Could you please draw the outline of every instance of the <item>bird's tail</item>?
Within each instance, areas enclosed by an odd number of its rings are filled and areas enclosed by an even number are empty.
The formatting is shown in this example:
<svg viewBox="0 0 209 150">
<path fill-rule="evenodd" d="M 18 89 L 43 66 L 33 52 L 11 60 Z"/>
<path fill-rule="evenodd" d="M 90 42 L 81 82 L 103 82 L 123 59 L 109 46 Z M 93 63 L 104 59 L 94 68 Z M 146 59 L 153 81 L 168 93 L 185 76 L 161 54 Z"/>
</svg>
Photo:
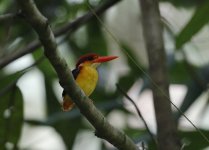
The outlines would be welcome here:
<svg viewBox="0 0 209 150">
<path fill-rule="evenodd" d="M 63 97 L 62 110 L 65 111 L 69 111 L 73 108 L 75 104 L 68 95 L 64 95 Z"/>
</svg>

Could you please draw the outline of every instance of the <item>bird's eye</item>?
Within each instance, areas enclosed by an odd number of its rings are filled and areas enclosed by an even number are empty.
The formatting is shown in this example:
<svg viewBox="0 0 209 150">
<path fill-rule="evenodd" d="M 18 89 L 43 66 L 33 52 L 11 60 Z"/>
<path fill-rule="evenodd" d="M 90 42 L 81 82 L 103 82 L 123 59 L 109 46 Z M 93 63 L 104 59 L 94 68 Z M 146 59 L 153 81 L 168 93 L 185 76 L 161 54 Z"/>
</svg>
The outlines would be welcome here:
<svg viewBox="0 0 209 150">
<path fill-rule="evenodd" d="M 87 59 L 90 61 L 91 61 L 97 58 L 97 56 L 92 56 Z"/>
<path fill-rule="evenodd" d="M 89 57 L 88 60 L 91 61 L 95 58 L 92 57 Z"/>
</svg>

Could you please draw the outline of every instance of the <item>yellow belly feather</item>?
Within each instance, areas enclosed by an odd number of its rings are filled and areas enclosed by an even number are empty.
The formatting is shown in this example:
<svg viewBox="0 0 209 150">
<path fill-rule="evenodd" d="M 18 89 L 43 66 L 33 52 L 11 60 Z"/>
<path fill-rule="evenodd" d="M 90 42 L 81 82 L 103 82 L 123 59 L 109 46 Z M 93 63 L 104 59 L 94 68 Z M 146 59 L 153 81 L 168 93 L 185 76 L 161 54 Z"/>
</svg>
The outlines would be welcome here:
<svg viewBox="0 0 209 150">
<path fill-rule="evenodd" d="M 87 96 L 90 96 L 96 87 L 98 79 L 98 73 L 96 69 L 92 67 L 88 66 L 83 66 L 80 71 L 76 79 L 76 82 L 79 86 L 84 92 Z M 65 97 L 64 95 L 63 101 L 63 105 L 62 107 L 64 111 L 68 111 L 72 109 L 74 107 L 74 103 L 73 102 L 67 94 Z"/>
<path fill-rule="evenodd" d="M 76 79 L 76 81 L 81 89 L 82 89 L 87 96 L 90 96 L 96 87 L 98 79 L 98 74 L 97 70 L 91 67 L 82 67 L 82 69 L 81 69 L 79 74 Z"/>
</svg>

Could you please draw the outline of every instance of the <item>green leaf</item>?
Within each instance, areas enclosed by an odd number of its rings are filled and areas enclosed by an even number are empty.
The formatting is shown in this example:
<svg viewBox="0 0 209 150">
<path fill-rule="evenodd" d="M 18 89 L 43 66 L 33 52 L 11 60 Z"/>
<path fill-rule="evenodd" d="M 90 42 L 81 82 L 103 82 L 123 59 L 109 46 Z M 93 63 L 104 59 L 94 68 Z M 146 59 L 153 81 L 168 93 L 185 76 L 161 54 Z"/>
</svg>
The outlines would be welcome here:
<svg viewBox="0 0 209 150">
<path fill-rule="evenodd" d="M 18 81 L 17 80 L 25 73 L 23 72 L 16 72 L 16 73 L 8 75 L 2 74 L 4 75 L 0 75 L 0 84 L 1 82 L 0 87 L 0 94 L 1 92 L 1 91 L 7 89 L 5 88 L 9 86 L 9 85 L 14 83 Z"/>
<path fill-rule="evenodd" d="M 49 59 L 45 59 L 41 62 L 37 64 L 39 65 L 36 65 L 41 72 L 49 78 L 52 79 L 57 78 L 57 76 L 53 68 L 52 67 L 52 66 L 48 60 Z M 44 51 L 41 49 L 36 50 L 33 54 L 33 56 L 35 60 L 36 61 L 42 57 L 44 56 Z"/>
<path fill-rule="evenodd" d="M 144 72 L 143 74 L 142 69 L 145 70 L 147 69 L 143 67 L 140 63 L 141 62 L 137 60 L 140 60 L 138 59 L 136 54 L 129 46 L 124 43 L 119 44 L 121 45 L 122 49 L 124 49 L 128 55 L 125 55 L 128 61 L 128 65 L 130 66 L 131 70 L 131 74 L 133 74 L 137 79 L 142 76 L 144 75 Z M 132 61 L 134 60 L 137 64 L 137 65 Z"/>
<path fill-rule="evenodd" d="M 146 133 L 147 135 L 147 133 L 146 129 L 137 129 L 128 127 L 123 131 L 133 139 L 138 139 L 139 137 L 143 137 Z"/>
<path fill-rule="evenodd" d="M 136 143 L 140 145 L 141 147 L 143 142 L 146 149 L 147 146 L 147 149 L 152 150 L 158 149 L 156 147 L 155 141 L 154 143 L 153 141 L 146 129 L 137 129 L 129 128 L 125 130 L 125 133 L 131 137 L 134 141 Z"/>
<path fill-rule="evenodd" d="M 169 78 L 171 83 L 178 84 L 186 83 L 187 81 L 191 80 L 191 75 L 188 71 L 187 67 L 184 61 L 178 61 L 174 60 L 174 62 L 170 65 L 169 66 Z"/>
<path fill-rule="evenodd" d="M 100 55 L 107 55 L 107 44 L 102 31 L 100 23 L 95 19 L 92 19 L 85 27 L 80 29 L 84 29 L 84 32 L 78 32 L 74 33 L 74 35 L 69 46 L 73 48 L 73 52 L 78 56 L 80 56 L 87 53 L 96 53 Z M 73 42 L 73 47 L 71 46 L 72 44 Z"/>
<path fill-rule="evenodd" d="M 48 115 L 50 115 L 56 112 L 61 110 L 61 108 L 56 96 L 53 89 L 53 83 L 57 76 L 50 63 L 48 60 L 49 59 L 45 59 L 37 65 L 38 69 L 43 73 L 45 86 L 46 96 L 47 107 L 47 111 Z M 34 59 L 37 60 L 42 57 L 44 55 L 42 50 L 40 49 L 36 51 L 33 54 Z M 62 94 L 61 92 L 60 94 Z"/>
<path fill-rule="evenodd" d="M 133 85 L 136 81 L 137 80 L 135 76 L 131 73 L 128 74 L 121 77 L 120 78 L 118 82 L 119 85 L 122 85 L 124 90 L 127 91 L 132 87 L 130 86 L 134 86 Z"/>
<path fill-rule="evenodd" d="M 67 149 L 72 149 L 76 136 L 78 132 L 82 127 L 83 125 L 81 121 L 81 117 L 77 117 L 79 118 L 69 119 L 68 119 L 60 121 L 53 125 L 56 130 L 61 136 L 63 139 L 63 140 L 67 147 Z M 66 113 L 65 111 L 63 114 L 63 116 L 65 112 Z"/>
<path fill-rule="evenodd" d="M 206 1 L 204 0 L 199 0 L 201 1 L 193 0 L 162 0 L 160 1 L 172 3 L 175 7 L 183 7 L 187 8 L 192 7 L 199 5 L 204 2 Z"/>
<path fill-rule="evenodd" d="M 88 44 L 86 48 L 93 52 L 97 53 L 101 55 L 107 55 L 107 48 L 106 41 L 104 37 L 103 33 L 101 29 L 101 24 L 95 19 L 93 19 L 87 26 L 87 34 Z"/>
<path fill-rule="evenodd" d="M 209 82 L 208 75 L 209 75 L 209 71 L 208 66 L 203 66 L 205 67 L 200 67 L 202 68 L 192 70 L 193 74 L 192 75 L 191 70 L 189 75 L 188 73 L 188 77 L 190 77 L 189 83 L 188 81 L 186 84 L 186 85 L 188 89 L 186 95 L 180 108 L 182 112 L 184 112 L 188 110 L 192 104 L 198 100 L 198 98 L 202 93 L 207 92 L 207 86 Z M 181 116 L 181 113 L 177 112 L 179 113 L 176 113 L 176 117 L 178 120 Z M 202 110 L 204 110 L 203 108 Z"/>
<path fill-rule="evenodd" d="M 50 115 L 58 111 L 61 111 L 61 105 L 60 105 L 56 96 L 53 89 L 53 80 L 45 74 L 44 75 L 45 88 L 46 94 L 47 110 L 48 115 Z M 62 94 L 61 92 L 60 95 Z"/>
<path fill-rule="evenodd" d="M 137 58 L 136 55 L 132 49 L 127 45 L 123 43 L 120 44 L 123 50 L 124 49 L 128 54 L 129 55 L 125 55 L 127 59 L 128 64 L 130 68 L 130 72 L 127 75 L 123 76 L 120 78 L 118 83 L 123 86 L 124 90 L 127 91 L 128 91 L 135 82 L 140 78 L 141 78 L 145 79 L 146 77 L 142 71 L 143 70 L 141 69 L 146 70 L 140 63 Z M 137 65 L 132 61 L 134 60 L 137 64 Z"/>
<path fill-rule="evenodd" d="M 197 131 L 181 131 L 180 134 L 181 138 L 182 136 L 183 144 L 185 144 L 185 148 L 184 146 L 183 150 L 200 150 L 205 148 L 208 147 L 208 142 L 204 139 L 203 138 L 199 132 Z M 209 136 L 209 131 L 205 130 L 201 130 L 203 134 L 207 136 L 209 139 L 208 134 Z"/>
<path fill-rule="evenodd" d="M 10 91 L 1 96 L 0 105 L 0 113 L 1 117 L 0 122 L 0 149 L 7 149 L 6 146 L 7 144 L 11 144 L 14 148 L 17 148 L 17 143 L 20 137 L 21 133 L 22 126 L 23 122 L 23 99 L 22 94 L 18 87 L 14 86 L 13 86 Z"/>
<path fill-rule="evenodd" d="M 188 90 L 181 106 L 180 109 L 182 112 L 186 112 L 190 107 L 197 99 L 204 91 L 204 89 L 197 83 L 193 81 L 191 82 L 187 85 L 188 89 Z M 178 118 L 176 119 L 179 119 L 181 115 L 182 114 L 178 112 L 176 117 Z"/>
<path fill-rule="evenodd" d="M 205 2 L 200 5 L 201 6 L 197 8 L 194 14 L 190 20 L 180 33 L 177 35 L 176 40 L 176 49 L 179 49 L 195 35 L 204 25 L 208 23 L 209 19 L 208 15 L 209 13 L 209 0 L 206 0 Z"/>
</svg>

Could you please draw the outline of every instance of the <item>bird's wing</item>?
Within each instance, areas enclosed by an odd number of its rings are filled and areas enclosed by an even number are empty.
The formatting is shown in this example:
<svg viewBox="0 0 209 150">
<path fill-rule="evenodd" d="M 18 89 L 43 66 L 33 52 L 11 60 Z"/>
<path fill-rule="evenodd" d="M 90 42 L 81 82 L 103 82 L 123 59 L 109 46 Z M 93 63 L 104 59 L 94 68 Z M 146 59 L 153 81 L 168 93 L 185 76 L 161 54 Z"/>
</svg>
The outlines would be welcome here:
<svg viewBox="0 0 209 150">
<path fill-rule="evenodd" d="M 77 68 L 73 70 L 72 71 L 73 76 L 76 81 L 76 79 L 81 69 L 79 68 L 81 67 Z"/>
<path fill-rule="evenodd" d="M 72 73 L 75 80 L 76 80 L 77 77 L 80 71 L 80 68 L 77 68 L 73 70 L 72 69 Z M 66 91 L 64 90 L 63 89 L 62 96 L 64 97 L 66 95 Z"/>
</svg>

